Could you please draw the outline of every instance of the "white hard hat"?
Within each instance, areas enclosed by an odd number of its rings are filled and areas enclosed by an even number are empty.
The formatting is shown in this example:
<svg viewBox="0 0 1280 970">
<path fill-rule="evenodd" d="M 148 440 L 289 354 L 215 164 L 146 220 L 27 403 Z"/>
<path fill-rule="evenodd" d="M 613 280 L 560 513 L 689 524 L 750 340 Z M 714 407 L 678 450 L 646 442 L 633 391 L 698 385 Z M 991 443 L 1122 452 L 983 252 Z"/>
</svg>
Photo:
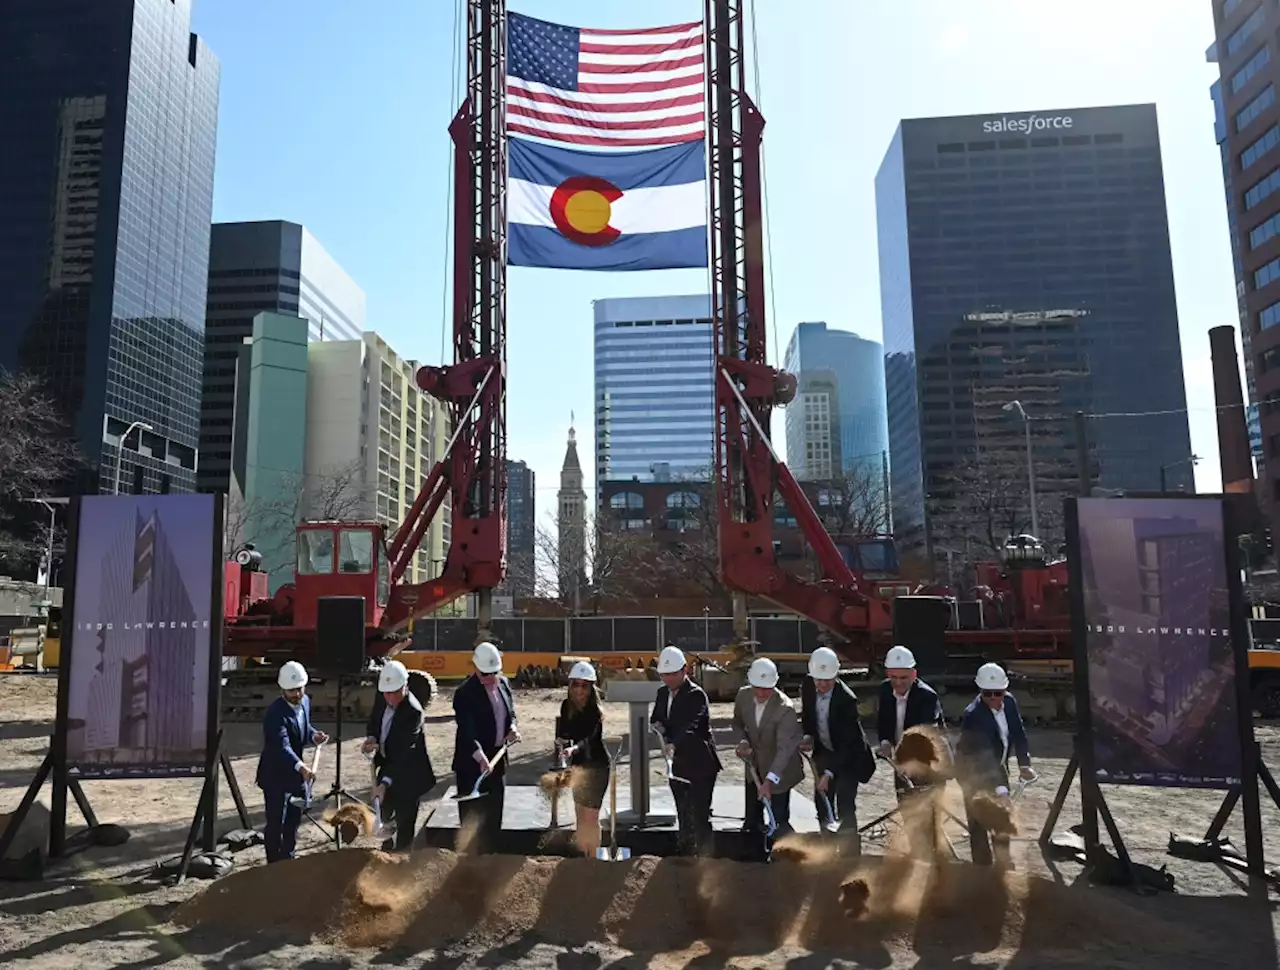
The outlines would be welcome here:
<svg viewBox="0 0 1280 970">
<path fill-rule="evenodd" d="M 839 669 L 839 659 L 835 651 L 828 647 L 819 647 L 812 654 L 809 662 L 808 671 L 809 675 L 815 679 L 824 680 L 836 679 Z"/>
<path fill-rule="evenodd" d="M 679 648 L 669 645 L 661 651 L 658 662 L 658 674 L 673 674 L 682 670 L 688 665 L 684 654 Z"/>
<path fill-rule="evenodd" d="M 988 663 L 981 666 L 977 672 L 975 682 L 981 690 L 1006 690 L 1009 685 L 1009 679 L 1004 669 L 996 663 Z"/>
<path fill-rule="evenodd" d="M 380 692 L 392 692 L 400 690 L 408 685 L 409 677 L 407 669 L 400 661 L 390 660 L 381 669 L 378 682 L 378 688 Z"/>
<path fill-rule="evenodd" d="M 296 661 L 288 661 L 280 668 L 277 680 L 279 687 L 283 690 L 292 690 L 305 687 L 308 682 L 308 675 L 303 665 Z"/>
<path fill-rule="evenodd" d="M 888 651 L 885 661 L 885 669 L 904 669 L 915 668 L 916 662 L 912 651 L 903 646 L 894 646 Z"/>
<path fill-rule="evenodd" d="M 597 675 L 595 669 L 590 662 L 580 661 L 574 664 L 570 671 L 569 676 L 569 680 L 580 680 L 595 683 L 597 680 Z"/>
<path fill-rule="evenodd" d="M 778 682 L 778 671 L 775 663 L 767 657 L 761 657 L 753 661 L 748 671 L 748 682 L 752 687 L 761 688 L 775 688 Z"/>
<path fill-rule="evenodd" d="M 473 663 L 480 672 L 486 674 L 499 673 L 502 669 L 502 656 L 498 649 L 490 642 L 484 641 L 477 645 L 473 654 Z"/>
</svg>

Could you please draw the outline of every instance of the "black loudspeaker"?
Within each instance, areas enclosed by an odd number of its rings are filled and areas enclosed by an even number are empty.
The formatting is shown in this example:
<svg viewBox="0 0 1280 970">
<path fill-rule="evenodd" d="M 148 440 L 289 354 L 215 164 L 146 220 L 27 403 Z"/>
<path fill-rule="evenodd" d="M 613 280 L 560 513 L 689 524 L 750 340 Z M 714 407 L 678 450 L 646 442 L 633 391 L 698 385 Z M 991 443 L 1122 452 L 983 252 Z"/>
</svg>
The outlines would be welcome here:
<svg viewBox="0 0 1280 970">
<path fill-rule="evenodd" d="M 319 598 L 317 605 L 317 666 L 321 672 L 338 675 L 361 673 L 365 666 L 365 598 L 358 596 L 329 596 Z"/>
<path fill-rule="evenodd" d="M 952 613 L 951 603 L 947 598 L 932 596 L 898 596 L 893 601 L 893 619 L 894 643 L 909 648 L 915 656 L 918 669 L 923 676 L 944 672 L 946 665 L 945 633 L 951 625 Z"/>
</svg>

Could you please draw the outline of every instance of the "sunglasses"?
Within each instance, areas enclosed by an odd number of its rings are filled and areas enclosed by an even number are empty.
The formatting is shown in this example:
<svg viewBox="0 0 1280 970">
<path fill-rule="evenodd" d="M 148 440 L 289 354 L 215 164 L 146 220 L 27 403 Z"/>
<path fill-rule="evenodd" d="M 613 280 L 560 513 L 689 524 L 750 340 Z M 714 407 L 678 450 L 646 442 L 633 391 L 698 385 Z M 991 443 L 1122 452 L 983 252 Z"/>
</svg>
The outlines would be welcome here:
<svg viewBox="0 0 1280 970">
<path fill-rule="evenodd" d="M 1001 690 L 982 690 L 982 696 L 986 698 L 999 698 L 1005 696 L 1005 691 Z"/>
</svg>

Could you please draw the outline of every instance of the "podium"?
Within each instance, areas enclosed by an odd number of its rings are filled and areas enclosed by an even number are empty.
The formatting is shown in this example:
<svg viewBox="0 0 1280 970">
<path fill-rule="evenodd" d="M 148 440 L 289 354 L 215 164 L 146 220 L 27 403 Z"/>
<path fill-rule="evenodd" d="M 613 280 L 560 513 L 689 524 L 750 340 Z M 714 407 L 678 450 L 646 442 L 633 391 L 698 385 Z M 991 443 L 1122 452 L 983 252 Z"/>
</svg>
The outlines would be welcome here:
<svg viewBox="0 0 1280 970">
<path fill-rule="evenodd" d="M 618 828 L 637 829 L 674 826 L 677 818 L 672 814 L 656 815 L 652 811 L 649 764 L 650 740 L 653 733 L 650 728 L 649 719 L 653 704 L 662 683 L 654 681 L 611 680 L 605 682 L 604 699 L 607 704 L 628 704 L 628 722 L 630 777 L 630 808 L 618 812 Z"/>
</svg>

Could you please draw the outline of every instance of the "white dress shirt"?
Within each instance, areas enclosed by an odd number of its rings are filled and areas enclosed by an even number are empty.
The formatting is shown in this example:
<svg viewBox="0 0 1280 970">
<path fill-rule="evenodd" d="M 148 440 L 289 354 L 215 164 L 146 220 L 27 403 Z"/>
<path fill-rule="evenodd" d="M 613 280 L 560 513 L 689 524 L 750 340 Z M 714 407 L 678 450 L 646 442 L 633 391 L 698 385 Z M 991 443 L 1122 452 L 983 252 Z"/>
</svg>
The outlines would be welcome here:
<svg viewBox="0 0 1280 970">
<path fill-rule="evenodd" d="M 834 693 L 834 689 L 816 695 L 815 710 L 819 740 L 826 750 L 833 751 L 834 747 L 830 731 L 830 710 Z M 824 774 L 830 777 L 834 777 L 833 773 L 829 770 L 824 770 Z"/>
<path fill-rule="evenodd" d="M 909 693 L 909 689 L 907 694 L 899 695 L 895 693 L 896 709 L 896 729 L 895 744 L 901 742 L 905 729 L 905 721 L 907 710 L 907 704 Z"/>
<path fill-rule="evenodd" d="M 769 701 L 768 699 L 762 703 L 758 700 L 755 701 L 755 716 L 757 729 L 759 727 L 763 718 L 764 713 L 768 705 Z M 770 772 L 766 776 L 767 780 L 775 784 L 780 784 L 780 779 L 774 772 Z"/>
<path fill-rule="evenodd" d="M 1003 709 L 992 711 L 1002 742 L 1003 749 L 1001 759 L 1002 766 L 1007 763 L 1009 748 L 1009 729 L 1007 715 Z M 996 788 L 997 794 L 1008 794 L 1008 786 L 1001 785 Z"/>
</svg>

